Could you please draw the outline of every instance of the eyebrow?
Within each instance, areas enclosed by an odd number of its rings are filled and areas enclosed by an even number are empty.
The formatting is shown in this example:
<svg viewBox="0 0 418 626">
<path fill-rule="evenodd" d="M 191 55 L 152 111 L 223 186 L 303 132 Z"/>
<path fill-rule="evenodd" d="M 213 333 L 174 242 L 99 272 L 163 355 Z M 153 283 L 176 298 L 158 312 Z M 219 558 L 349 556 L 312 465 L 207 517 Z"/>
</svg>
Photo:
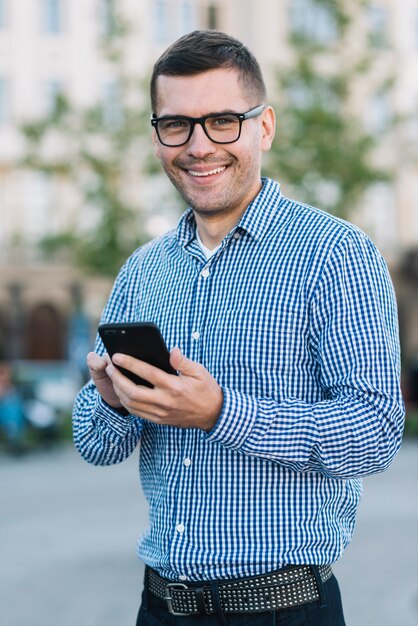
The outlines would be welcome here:
<svg viewBox="0 0 418 626">
<path fill-rule="evenodd" d="M 231 109 L 225 109 L 223 110 L 210 112 L 198 117 L 185 115 L 186 114 L 166 114 L 161 116 L 157 116 L 157 117 L 162 118 L 179 118 L 177 117 L 184 118 L 199 119 L 203 117 L 218 115 L 236 114 L 240 113 L 235 110 Z"/>
</svg>

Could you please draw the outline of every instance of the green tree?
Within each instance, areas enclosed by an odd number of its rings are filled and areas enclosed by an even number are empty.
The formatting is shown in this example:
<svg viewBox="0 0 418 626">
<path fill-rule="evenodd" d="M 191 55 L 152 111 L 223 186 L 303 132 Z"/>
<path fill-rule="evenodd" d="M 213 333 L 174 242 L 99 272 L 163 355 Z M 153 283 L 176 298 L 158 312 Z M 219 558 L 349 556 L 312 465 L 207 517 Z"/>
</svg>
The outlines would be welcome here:
<svg viewBox="0 0 418 626">
<path fill-rule="evenodd" d="M 375 164 L 373 156 L 377 144 L 376 136 L 365 131 L 363 122 L 352 108 L 353 88 L 364 79 L 373 63 L 373 50 L 366 39 L 353 49 L 352 38 L 357 36 L 356 19 L 368 9 L 364 0 L 290 0 L 290 25 L 288 37 L 292 61 L 285 67 L 280 67 L 277 74 L 278 98 L 276 105 L 278 116 L 278 130 L 276 139 L 266 164 L 266 172 L 281 179 L 290 194 L 305 202 L 321 207 L 345 218 L 371 184 L 390 179 L 388 172 Z"/>
<path fill-rule="evenodd" d="M 63 179 L 77 192 L 81 211 L 77 211 L 78 218 L 71 228 L 56 235 L 44 237 L 40 243 L 41 248 L 48 257 L 65 255 L 68 261 L 92 273 L 114 276 L 129 253 L 147 239 L 141 219 L 141 209 L 136 198 L 132 199 L 132 187 L 139 184 L 150 153 L 148 135 L 145 125 L 149 114 L 144 99 L 144 85 L 142 80 L 128 76 L 124 68 L 124 58 L 129 28 L 116 11 L 113 2 L 109 0 L 104 22 L 105 28 L 102 39 L 102 53 L 114 78 L 113 91 L 109 94 L 106 105 L 100 104 L 84 109 L 75 106 L 62 94 L 58 94 L 50 113 L 43 119 L 25 124 L 22 129 L 27 147 L 23 165 Z"/>
</svg>

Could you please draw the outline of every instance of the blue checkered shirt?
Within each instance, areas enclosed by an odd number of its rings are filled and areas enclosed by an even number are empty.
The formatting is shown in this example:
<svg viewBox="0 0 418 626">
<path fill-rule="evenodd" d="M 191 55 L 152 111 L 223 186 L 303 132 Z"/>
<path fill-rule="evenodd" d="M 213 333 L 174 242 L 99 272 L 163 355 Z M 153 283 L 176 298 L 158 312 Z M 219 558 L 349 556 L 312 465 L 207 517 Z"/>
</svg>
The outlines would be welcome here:
<svg viewBox="0 0 418 626">
<path fill-rule="evenodd" d="M 150 506 L 150 529 L 139 539 L 138 556 L 168 579 L 201 580 L 249 576 L 274 570 L 288 564 L 327 564 L 338 560 L 351 538 L 361 491 L 361 477 L 386 469 L 400 446 L 404 412 L 399 383 L 400 368 L 396 303 L 386 265 L 371 241 L 358 228 L 323 212 L 284 197 L 277 182 L 263 178 L 263 188 L 213 257 L 207 261 L 196 240 L 196 225 L 192 211 L 186 210 L 176 230 L 136 250 L 120 271 L 101 321 L 152 321 L 159 326 L 169 348 L 179 346 L 188 357 L 204 365 L 223 388 L 225 404 L 212 432 L 155 425 L 132 415 L 124 416 L 104 404 L 91 381 L 79 393 L 74 410 L 74 443 L 87 461 L 96 464 L 120 463 L 133 452 L 140 440 L 139 460 L 142 485 Z M 95 351 L 104 352 L 98 338 Z"/>
</svg>

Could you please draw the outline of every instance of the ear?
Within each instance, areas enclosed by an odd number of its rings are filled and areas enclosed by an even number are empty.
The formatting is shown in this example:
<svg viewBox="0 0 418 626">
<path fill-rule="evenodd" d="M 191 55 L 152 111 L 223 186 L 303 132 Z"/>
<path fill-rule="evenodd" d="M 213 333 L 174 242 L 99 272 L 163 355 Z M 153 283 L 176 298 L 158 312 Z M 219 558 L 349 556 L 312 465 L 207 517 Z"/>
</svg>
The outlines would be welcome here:
<svg viewBox="0 0 418 626">
<path fill-rule="evenodd" d="M 271 106 L 267 106 L 263 112 L 261 118 L 262 129 L 261 142 L 261 148 L 264 152 L 270 150 L 271 145 L 274 138 L 276 122 L 275 113 Z"/>
<path fill-rule="evenodd" d="M 154 149 L 154 154 L 159 160 L 161 157 L 161 145 L 158 139 L 155 129 L 153 127 L 152 132 L 152 141 Z"/>
</svg>

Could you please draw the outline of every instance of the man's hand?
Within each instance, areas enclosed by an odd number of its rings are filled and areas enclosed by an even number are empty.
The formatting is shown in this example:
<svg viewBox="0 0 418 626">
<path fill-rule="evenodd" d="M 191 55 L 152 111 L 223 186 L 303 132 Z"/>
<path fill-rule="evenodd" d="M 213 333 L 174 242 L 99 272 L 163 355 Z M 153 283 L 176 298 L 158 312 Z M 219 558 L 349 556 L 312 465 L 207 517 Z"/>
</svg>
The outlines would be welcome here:
<svg viewBox="0 0 418 626">
<path fill-rule="evenodd" d="M 158 424 L 163 424 L 183 428 L 198 428 L 209 432 L 215 425 L 223 406 L 223 393 L 217 382 L 203 366 L 185 357 L 178 348 L 174 348 L 170 355 L 170 362 L 173 368 L 179 372 L 178 376 L 168 374 L 157 368 L 127 355 L 117 354 L 113 355 L 113 363 L 133 372 L 154 385 L 153 389 L 134 384 L 109 362 L 104 373 L 108 381 L 110 380 L 120 405 L 124 406 L 130 413 Z M 113 405 L 103 396 L 107 403 Z M 101 378 L 100 383 L 104 382 Z"/>
<path fill-rule="evenodd" d="M 112 381 L 106 373 L 106 369 L 111 362 L 109 356 L 106 352 L 103 356 L 99 356 L 97 353 L 91 352 L 87 356 L 87 364 L 89 368 L 91 377 L 99 393 L 105 402 L 115 409 L 119 409 L 123 408 L 118 396 L 114 389 Z"/>
</svg>

